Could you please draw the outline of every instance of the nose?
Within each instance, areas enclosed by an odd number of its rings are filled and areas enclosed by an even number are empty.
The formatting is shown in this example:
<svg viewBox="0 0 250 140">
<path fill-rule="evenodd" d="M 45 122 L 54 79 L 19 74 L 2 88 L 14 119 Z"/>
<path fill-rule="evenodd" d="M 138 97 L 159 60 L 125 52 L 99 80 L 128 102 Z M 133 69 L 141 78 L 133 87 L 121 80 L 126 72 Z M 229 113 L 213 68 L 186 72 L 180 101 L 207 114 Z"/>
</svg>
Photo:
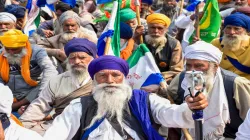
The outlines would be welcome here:
<svg viewBox="0 0 250 140">
<path fill-rule="evenodd" d="M 0 29 L 5 29 L 7 27 L 3 24 L 0 24 Z"/>
<path fill-rule="evenodd" d="M 110 73 L 107 77 L 107 84 L 111 84 L 115 83 L 113 79 L 113 77 Z"/>
</svg>

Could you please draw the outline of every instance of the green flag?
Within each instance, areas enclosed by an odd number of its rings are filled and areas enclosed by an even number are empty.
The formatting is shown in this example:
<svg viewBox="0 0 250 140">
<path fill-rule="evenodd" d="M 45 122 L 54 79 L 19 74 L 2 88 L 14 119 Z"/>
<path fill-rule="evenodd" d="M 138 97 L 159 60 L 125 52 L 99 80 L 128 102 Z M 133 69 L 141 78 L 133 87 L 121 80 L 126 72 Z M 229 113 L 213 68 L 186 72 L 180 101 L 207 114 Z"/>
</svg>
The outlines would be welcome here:
<svg viewBox="0 0 250 140">
<path fill-rule="evenodd" d="M 221 25 L 221 17 L 219 12 L 219 8 L 217 0 L 207 0 L 206 5 L 205 5 L 203 10 L 204 14 L 200 21 L 199 25 L 200 27 L 200 36 L 201 40 L 205 41 L 206 42 L 210 43 L 213 39 L 218 37 Z M 193 34 L 190 38 L 189 41 L 190 42 L 192 42 L 193 38 L 194 34 L 195 36 L 195 30 Z"/>
</svg>

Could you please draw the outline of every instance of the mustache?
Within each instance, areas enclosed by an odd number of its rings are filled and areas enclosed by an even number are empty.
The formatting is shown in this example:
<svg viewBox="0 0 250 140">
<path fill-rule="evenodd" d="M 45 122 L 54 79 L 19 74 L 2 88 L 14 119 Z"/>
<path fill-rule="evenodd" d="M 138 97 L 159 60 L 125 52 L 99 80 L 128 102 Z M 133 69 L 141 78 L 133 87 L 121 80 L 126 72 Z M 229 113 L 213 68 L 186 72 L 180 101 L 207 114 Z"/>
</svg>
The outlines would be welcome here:
<svg viewBox="0 0 250 140">
<path fill-rule="evenodd" d="M 0 32 L 7 31 L 10 29 L 0 29 Z"/>
</svg>

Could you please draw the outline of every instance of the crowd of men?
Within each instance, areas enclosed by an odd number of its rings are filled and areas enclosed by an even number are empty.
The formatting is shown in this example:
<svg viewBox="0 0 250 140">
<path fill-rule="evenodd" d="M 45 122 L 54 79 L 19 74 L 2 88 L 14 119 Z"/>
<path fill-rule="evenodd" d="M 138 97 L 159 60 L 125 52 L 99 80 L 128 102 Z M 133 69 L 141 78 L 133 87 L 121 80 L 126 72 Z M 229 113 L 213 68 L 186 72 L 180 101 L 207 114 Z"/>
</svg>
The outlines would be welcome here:
<svg viewBox="0 0 250 140">
<path fill-rule="evenodd" d="M 136 17 L 138 13 L 129 8 L 123 8 L 119 11 L 120 21 L 120 57 L 108 55 L 98 56 L 98 39 L 107 25 L 107 21 L 95 21 L 105 15 L 95 0 L 77 0 L 77 4 L 73 7 L 61 1 L 54 2 L 55 14 L 49 14 L 48 10 L 40 9 L 40 17 L 41 21 L 37 29 L 29 37 L 23 32 L 27 19 L 26 0 L 0 0 L 0 140 L 97 140 L 125 140 L 173 140 L 196 139 L 194 120 L 194 111 L 203 109 L 203 140 L 210 140 L 250 140 L 250 45 L 250 3 L 246 0 L 218 0 L 218 5 L 221 17 L 221 27 L 218 31 L 219 35 L 210 42 L 206 42 L 197 36 L 191 42 L 183 36 L 191 34 L 189 28 L 194 25 L 194 20 L 203 16 L 202 9 L 206 3 L 202 0 L 198 6 L 200 10 L 199 14 L 185 10 L 185 6 L 189 5 L 190 1 L 184 1 L 184 9 L 180 1 L 172 0 L 142 0 L 140 8 L 140 24 Z M 129 72 L 129 65 L 127 61 L 140 45 L 142 39 L 152 55 L 155 63 L 164 79 L 164 84 L 147 86 L 140 89 L 133 89 L 126 80 Z M 195 96 L 190 95 L 190 88 L 193 82 L 191 73 L 195 71 L 202 72 L 205 83 L 203 88 L 195 87 L 200 93 Z"/>
</svg>

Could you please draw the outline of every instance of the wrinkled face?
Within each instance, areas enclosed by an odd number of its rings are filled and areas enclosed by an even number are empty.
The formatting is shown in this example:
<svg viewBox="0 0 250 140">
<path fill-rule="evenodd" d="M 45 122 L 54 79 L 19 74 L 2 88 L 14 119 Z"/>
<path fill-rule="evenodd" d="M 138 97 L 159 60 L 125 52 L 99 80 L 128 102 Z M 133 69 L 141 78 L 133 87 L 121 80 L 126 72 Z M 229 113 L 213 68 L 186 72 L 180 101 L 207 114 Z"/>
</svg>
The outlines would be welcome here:
<svg viewBox="0 0 250 140">
<path fill-rule="evenodd" d="M 248 1 L 246 0 L 235 0 L 235 5 L 239 7 L 243 7 L 248 6 Z"/>
<path fill-rule="evenodd" d="M 227 25 L 224 30 L 224 34 L 228 36 L 229 37 L 233 37 L 235 35 L 243 35 L 241 34 L 246 33 L 246 30 L 243 28 L 239 26 Z"/>
<path fill-rule="evenodd" d="M 144 10 L 148 10 L 149 9 L 149 5 L 146 3 L 141 3 L 141 12 Z"/>
<path fill-rule="evenodd" d="M 148 24 L 148 34 L 154 37 L 158 37 L 165 36 L 166 32 L 167 32 L 167 28 L 164 26 L 160 24 Z"/>
<path fill-rule="evenodd" d="M 186 64 L 186 71 L 193 71 L 191 70 L 206 72 L 209 68 L 209 63 L 208 61 L 193 59 L 187 59 Z"/>
<path fill-rule="evenodd" d="M 20 54 L 23 48 L 23 47 L 19 48 L 5 48 L 5 51 L 11 55 Z"/>
<path fill-rule="evenodd" d="M 79 72 L 82 71 L 86 70 L 89 64 L 93 59 L 93 57 L 89 55 L 85 52 L 73 52 L 75 53 L 70 53 L 69 57 L 68 58 L 69 63 L 71 66 L 72 70 L 79 71 Z"/>
<path fill-rule="evenodd" d="M 63 26 L 63 31 L 65 32 L 72 33 L 77 32 L 78 28 L 79 30 L 79 26 L 76 21 L 77 20 L 72 19 L 68 19 L 64 21 Z"/>
<path fill-rule="evenodd" d="M 115 70 L 103 70 L 99 71 L 99 72 L 95 74 L 95 79 L 98 85 L 99 84 L 104 84 L 102 83 L 111 84 L 122 84 L 124 77 L 123 73 L 119 72 L 121 71 Z"/>
<path fill-rule="evenodd" d="M 126 22 L 126 24 L 127 24 L 133 29 L 135 29 L 137 25 L 137 22 L 135 17 L 134 19 L 132 19 Z"/>
<path fill-rule="evenodd" d="M 4 34 L 2 33 L 6 32 L 11 29 L 15 29 L 15 23 L 9 22 L 0 22 L 0 34 Z"/>
</svg>

